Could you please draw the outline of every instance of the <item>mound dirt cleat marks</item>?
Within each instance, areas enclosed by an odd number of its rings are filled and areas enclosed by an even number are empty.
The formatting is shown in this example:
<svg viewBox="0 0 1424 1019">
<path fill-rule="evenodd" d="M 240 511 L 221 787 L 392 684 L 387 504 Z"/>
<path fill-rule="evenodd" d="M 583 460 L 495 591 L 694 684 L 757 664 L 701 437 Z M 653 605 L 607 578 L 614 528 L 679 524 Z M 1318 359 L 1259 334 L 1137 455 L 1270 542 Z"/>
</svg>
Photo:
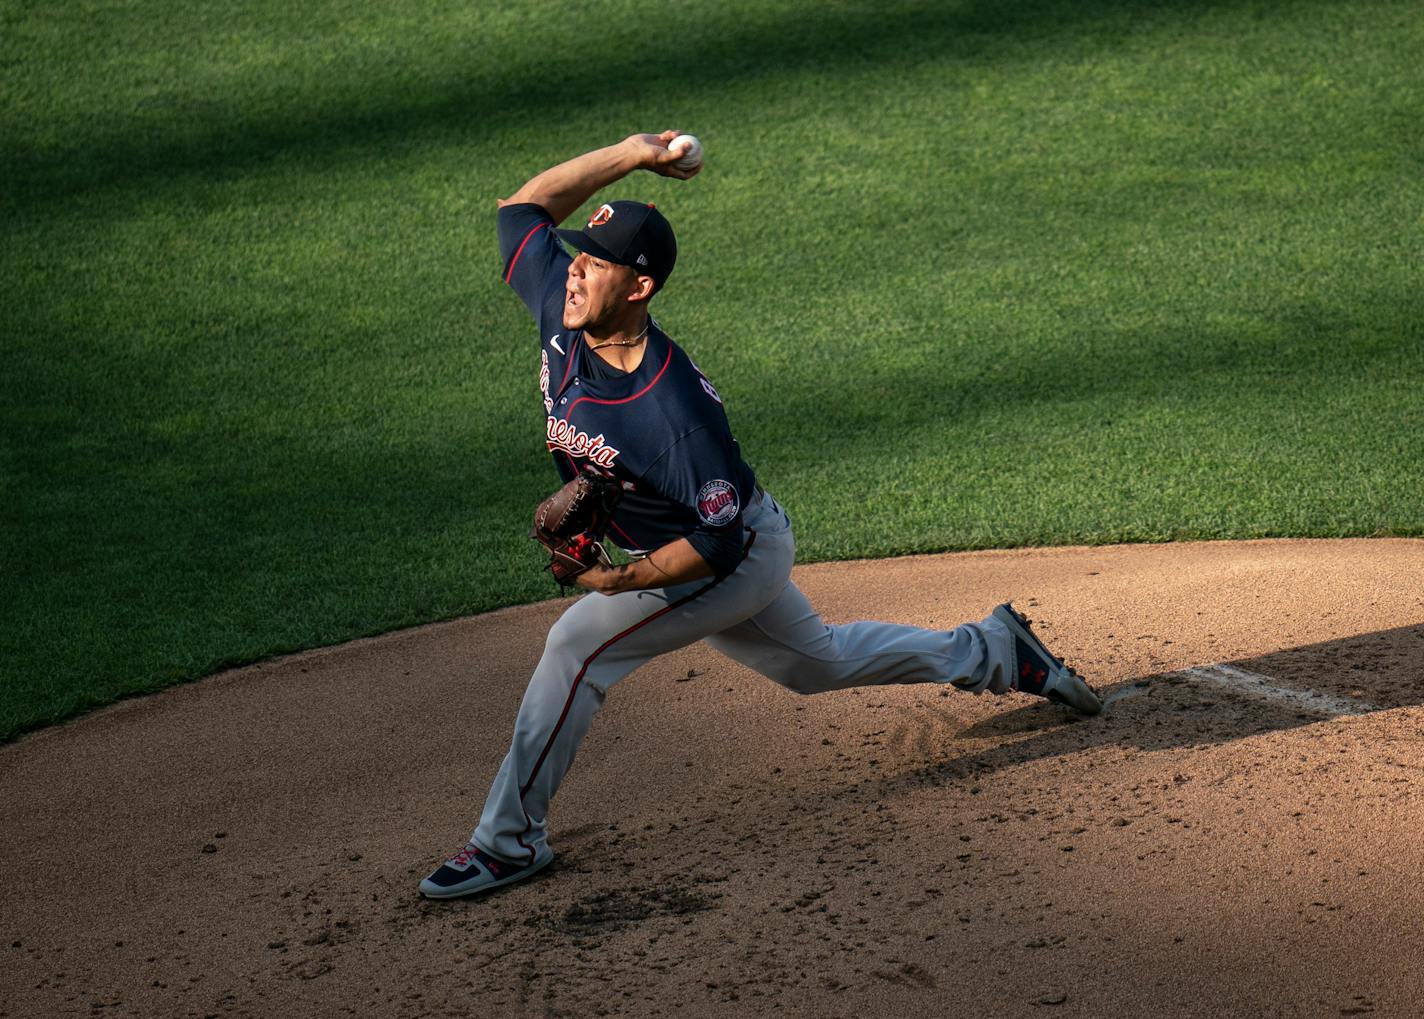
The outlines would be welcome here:
<svg viewBox="0 0 1424 1019">
<path fill-rule="evenodd" d="M 1103 709 L 1100 697 L 1077 673 L 1052 654 L 1032 631 L 1030 621 L 1015 610 L 1011 603 L 1004 603 L 993 610 L 992 617 L 1002 623 L 1014 637 L 1014 684 L 1019 691 L 1044 697 L 1086 715 L 1096 715 Z"/>
</svg>

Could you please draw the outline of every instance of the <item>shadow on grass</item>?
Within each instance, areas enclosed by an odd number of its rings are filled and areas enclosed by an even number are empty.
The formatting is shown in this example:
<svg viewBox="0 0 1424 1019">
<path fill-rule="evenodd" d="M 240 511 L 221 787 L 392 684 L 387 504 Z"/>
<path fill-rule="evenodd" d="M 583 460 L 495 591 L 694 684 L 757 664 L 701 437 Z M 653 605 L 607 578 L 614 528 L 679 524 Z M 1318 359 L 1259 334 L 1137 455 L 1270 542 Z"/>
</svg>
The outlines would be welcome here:
<svg viewBox="0 0 1424 1019">
<path fill-rule="evenodd" d="M 1142 0 L 971 0 L 959 4 L 913 3 L 820 6 L 812 18 L 801 8 L 752 18 L 708 4 L 641 12 L 639 44 L 602 51 L 593 75 L 576 53 L 554 54 L 531 40 L 527 52 L 489 54 L 493 67 L 452 67 L 440 81 L 415 94 L 393 88 L 376 95 L 357 67 L 347 80 L 329 80 L 334 67 L 320 80 L 335 98 L 313 96 L 309 108 L 275 117 L 207 102 L 200 117 L 177 113 L 164 130 L 138 119 L 100 125 L 92 135 L 57 149 L 40 150 L 15 143 L 1 162 L 13 210 L 37 211 L 91 191 L 141 200 L 166 181 L 190 176 L 241 175 L 281 157 L 315 171 L 396 151 L 415 140 L 475 145 L 512 127 L 562 121 L 592 94 L 595 102 L 703 94 L 739 84 L 765 80 L 768 91 L 787 88 L 796 76 L 835 73 L 837 67 L 884 68 L 927 61 L 993 64 L 1051 59 L 1070 46 L 1109 47 L 1139 33 L 1243 4 L 1245 0 L 1183 0 L 1155 4 Z M 1308 5 L 1308 0 L 1279 0 L 1276 11 Z M 99 209 L 104 217 L 121 214 L 119 205 Z M 591 13 L 587 33 L 604 30 Z M 470 51 L 480 55 L 481 39 L 471 38 Z"/>
</svg>

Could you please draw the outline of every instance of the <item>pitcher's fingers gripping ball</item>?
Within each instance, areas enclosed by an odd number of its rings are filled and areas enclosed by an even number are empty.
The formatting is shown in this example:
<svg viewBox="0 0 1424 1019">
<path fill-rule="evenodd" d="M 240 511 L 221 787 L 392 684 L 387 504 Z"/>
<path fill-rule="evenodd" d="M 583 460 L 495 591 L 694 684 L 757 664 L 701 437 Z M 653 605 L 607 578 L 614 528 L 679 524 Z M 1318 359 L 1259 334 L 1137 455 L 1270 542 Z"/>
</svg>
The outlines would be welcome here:
<svg viewBox="0 0 1424 1019">
<path fill-rule="evenodd" d="M 644 148 L 647 160 L 645 168 L 663 176 L 684 180 L 691 179 L 701 171 L 703 160 L 702 144 L 694 135 L 672 130 L 656 134 L 633 136 Z"/>
<path fill-rule="evenodd" d="M 680 134 L 669 143 L 668 147 L 671 152 L 679 153 L 680 157 L 674 165 L 680 169 L 690 171 L 700 168 L 703 161 L 703 148 L 701 142 L 696 136 L 689 134 Z"/>
</svg>

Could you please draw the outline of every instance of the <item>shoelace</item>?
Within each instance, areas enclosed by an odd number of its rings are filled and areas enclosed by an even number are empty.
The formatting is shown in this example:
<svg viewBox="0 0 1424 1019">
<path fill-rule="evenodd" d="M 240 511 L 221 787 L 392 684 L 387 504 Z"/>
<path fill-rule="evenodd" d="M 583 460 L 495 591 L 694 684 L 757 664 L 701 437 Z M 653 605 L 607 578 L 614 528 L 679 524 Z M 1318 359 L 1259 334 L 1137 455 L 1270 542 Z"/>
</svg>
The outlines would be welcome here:
<svg viewBox="0 0 1424 1019">
<path fill-rule="evenodd" d="M 472 844 L 468 844 L 452 858 L 447 861 L 450 865 L 458 867 L 466 867 L 477 858 L 478 849 Z"/>
</svg>

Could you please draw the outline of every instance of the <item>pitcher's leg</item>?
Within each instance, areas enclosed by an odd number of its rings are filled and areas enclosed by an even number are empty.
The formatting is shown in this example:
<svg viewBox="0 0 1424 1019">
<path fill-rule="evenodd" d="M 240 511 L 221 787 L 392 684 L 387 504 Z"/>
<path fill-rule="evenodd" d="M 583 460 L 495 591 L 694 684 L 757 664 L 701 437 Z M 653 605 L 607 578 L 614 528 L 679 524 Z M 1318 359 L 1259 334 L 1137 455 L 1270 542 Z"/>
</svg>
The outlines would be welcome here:
<svg viewBox="0 0 1424 1019">
<path fill-rule="evenodd" d="M 971 692 L 1005 693 L 1012 688 L 1013 636 L 992 616 L 978 623 L 966 623 L 948 631 L 866 621 L 834 626 L 826 625 L 796 585 L 791 584 L 766 608 L 748 620 L 706 639 L 716 649 L 794 691 L 808 694 L 865 685 L 917 683 L 949 683 Z"/>
<path fill-rule="evenodd" d="M 547 854 L 546 825 L 548 807 L 609 687 L 651 658 L 688 645 L 760 610 L 786 582 L 794 552 L 789 544 L 773 536 L 749 548 L 747 559 L 732 574 L 663 590 L 629 592 L 611 597 L 590 593 L 579 600 L 555 623 L 520 707 L 511 746 L 494 781 L 472 841 L 494 855 L 512 862 L 536 862 Z"/>
<path fill-rule="evenodd" d="M 605 691 L 579 675 L 582 666 L 572 659 L 567 646 L 555 640 L 553 631 L 527 688 L 516 718 L 511 745 L 496 775 L 471 841 L 510 861 L 532 863 L 547 853 L 545 826 L 548 804 L 604 700 Z"/>
<path fill-rule="evenodd" d="M 581 597 L 555 622 L 547 637 L 544 651 L 527 687 L 515 721 L 511 745 L 494 780 L 471 841 L 498 856 L 512 862 L 532 863 L 547 851 L 545 829 L 548 805 L 602 703 L 608 687 L 653 656 L 636 638 L 637 630 L 654 625 L 670 604 L 663 592 L 640 591 L 608 597 L 592 594 Z M 672 634 L 665 639 L 690 643 L 698 636 Z"/>
</svg>

